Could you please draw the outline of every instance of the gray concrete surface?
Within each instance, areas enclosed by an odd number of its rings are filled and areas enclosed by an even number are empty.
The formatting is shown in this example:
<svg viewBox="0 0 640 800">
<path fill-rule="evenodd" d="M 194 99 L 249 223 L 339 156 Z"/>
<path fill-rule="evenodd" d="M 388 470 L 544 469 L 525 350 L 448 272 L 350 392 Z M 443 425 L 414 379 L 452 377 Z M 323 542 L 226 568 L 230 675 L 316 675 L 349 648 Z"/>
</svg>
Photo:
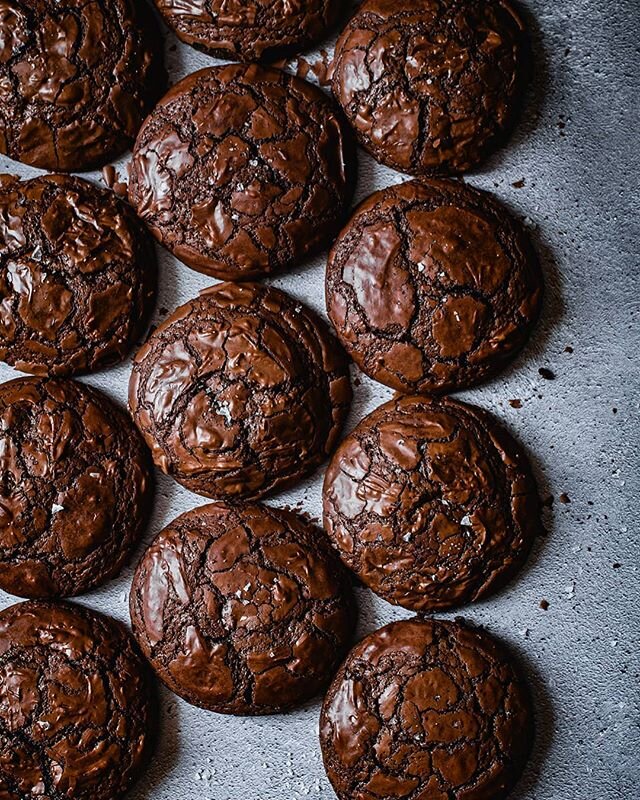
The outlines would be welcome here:
<svg viewBox="0 0 640 800">
<path fill-rule="evenodd" d="M 639 358 L 640 291 L 639 236 L 640 97 L 639 62 L 640 5 L 637 0 L 527 0 L 526 7 L 536 41 L 537 75 L 522 122 L 508 147 L 468 181 L 493 191 L 527 221 L 542 253 L 547 283 L 547 308 L 530 346 L 506 374 L 463 396 L 493 411 L 530 450 L 543 495 L 555 498 L 545 517 L 549 535 L 538 543 L 523 573 L 499 596 L 459 612 L 503 638 L 519 653 L 534 689 L 538 735 L 528 769 L 513 800 L 634 800 L 640 797 L 640 669 L 638 628 L 640 512 Z M 317 739 L 318 700 L 289 715 L 258 719 L 227 718 L 197 710 L 163 690 L 159 743 L 154 762 L 131 796 L 132 800 L 330 800 L 334 795 L 324 774 Z M 211 282 L 161 252 L 161 291 L 154 321 Z M 323 255 L 273 282 L 323 312 Z M 147 539 L 175 515 L 204 501 L 160 477 L 156 508 Z M 130 567 L 115 581 L 79 601 L 126 621 Z M 361 614 L 360 635 L 405 614 L 363 590 L 358 592 Z M 167 53 L 172 80 L 212 61 L 167 37 Z M 374 163 L 360 152 L 359 198 L 403 177 Z M 298 503 L 313 516 L 320 516 L 320 473 L 295 490 L 271 499 L 271 503 Z M 350 425 L 389 396 L 389 391 L 363 378 L 358 385 Z M 124 403 L 129 363 L 85 379 Z M 1 170 L 32 176 L 35 171 L 1 158 Z M 557 379 L 543 380 L 538 368 L 551 368 Z M 0 381 L 16 374 L 2 364 Z M 512 408 L 509 399 L 521 399 L 522 408 Z M 544 597 L 550 603 L 546 613 L 538 605 Z M 0 606 L 14 601 L 0 593 Z M 558 502 L 564 492 L 571 502 Z"/>
</svg>

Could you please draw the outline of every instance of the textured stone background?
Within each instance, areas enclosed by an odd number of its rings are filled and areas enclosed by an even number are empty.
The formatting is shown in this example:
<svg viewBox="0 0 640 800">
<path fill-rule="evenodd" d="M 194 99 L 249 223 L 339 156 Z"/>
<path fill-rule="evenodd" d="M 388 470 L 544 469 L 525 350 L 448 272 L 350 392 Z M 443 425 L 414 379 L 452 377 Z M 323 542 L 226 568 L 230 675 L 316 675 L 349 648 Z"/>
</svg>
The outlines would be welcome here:
<svg viewBox="0 0 640 800">
<path fill-rule="evenodd" d="M 537 716 L 537 740 L 529 768 L 513 796 L 515 800 L 629 800 L 640 797 L 640 715 L 638 609 L 640 470 L 638 326 L 640 322 L 639 196 L 640 134 L 640 3 L 636 0 L 526 0 L 526 10 L 536 43 L 537 72 L 521 124 L 508 147 L 468 181 L 493 191 L 529 224 L 543 258 L 547 287 L 547 308 L 531 344 L 506 374 L 463 397 L 491 409 L 530 450 L 543 496 L 554 496 L 546 517 L 548 536 L 539 541 L 523 573 L 497 597 L 458 612 L 507 641 L 520 655 L 533 687 Z M 165 691 L 161 692 L 162 724 L 156 757 L 131 800 L 290 800 L 335 797 L 323 771 L 317 739 L 318 700 L 289 715 L 257 719 L 227 718 L 195 709 Z M 211 282 L 161 253 L 161 291 L 153 322 Z M 323 312 L 323 255 L 273 282 Z M 147 538 L 177 514 L 204 501 L 160 477 L 155 514 Z M 79 601 L 126 621 L 131 567 L 115 581 Z M 361 611 L 359 636 L 406 614 L 362 590 L 357 593 Z M 212 61 L 167 37 L 167 52 L 172 81 Z M 359 199 L 378 188 L 404 179 L 360 154 Z M 270 503 L 298 503 L 314 517 L 320 514 L 321 473 Z M 389 396 L 390 392 L 364 378 L 357 388 L 350 426 Z M 123 403 L 129 371 L 129 363 L 85 379 Z M 36 171 L 1 158 L 1 170 L 30 176 Z M 541 366 L 553 370 L 556 380 L 543 380 L 537 371 Z M 16 374 L 2 365 L 1 381 Z M 511 408 L 509 399 L 521 399 L 522 408 Z M 538 606 L 543 597 L 550 603 L 546 613 Z M 14 601 L 0 592 L 0 606 Z M 558 501 L 564 492 L 571 502 Z"/>
</svg>

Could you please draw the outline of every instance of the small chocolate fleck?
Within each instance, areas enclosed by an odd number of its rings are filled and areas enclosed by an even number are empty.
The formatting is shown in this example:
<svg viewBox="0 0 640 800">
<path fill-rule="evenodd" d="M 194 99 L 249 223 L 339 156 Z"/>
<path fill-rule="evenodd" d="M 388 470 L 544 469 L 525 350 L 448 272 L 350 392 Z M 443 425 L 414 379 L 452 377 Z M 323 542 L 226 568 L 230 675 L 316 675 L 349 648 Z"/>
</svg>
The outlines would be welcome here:
<svg viewBox="0 0 640 800">
<path fill-rule="evenodd" d="M 612 564 L 613 568 L 613 569 L 617 569 L 621 568 L 622 564 L 618 562 L 616 562 Z"/>
<path fill-rule="evenodd" d="M 569 504 L 571 501 L 567 493 L 561 493 L 559 497 L 559 501 L 564 504 Z"/>
<path fill-rule="evenodd" d="M 549 607 L 549 603 L 546 599 L 542 599 L 539 604 L 539 606 L 542 610 L 547 611 Z"/>
<path fill-rule="evenodd" d="M 510 399 L 509 402 L 510 406 L 514 408 L 518 409 L 522 408 L 522 403 L 521 399 Z"/>
<path fill-rule="evenodd" d="M 574 348 L 571 346 L 566 346 L 564 350 L 564 352 L 571 354 L 574 352 Z"/>
<path fill-rule="evenodd" d="M 512 183 L 512 186 L 517 189 L 522 189 L 525 185 L 525 179 L 523 178 Z"/>
<path fill-rule="evenodd" d="M 554 372 L 547 368 L 541 367 L 538 371 L 541 376 L 542 377 L 547 380 L 554 380 L 556 376 Z"/>
</svg>

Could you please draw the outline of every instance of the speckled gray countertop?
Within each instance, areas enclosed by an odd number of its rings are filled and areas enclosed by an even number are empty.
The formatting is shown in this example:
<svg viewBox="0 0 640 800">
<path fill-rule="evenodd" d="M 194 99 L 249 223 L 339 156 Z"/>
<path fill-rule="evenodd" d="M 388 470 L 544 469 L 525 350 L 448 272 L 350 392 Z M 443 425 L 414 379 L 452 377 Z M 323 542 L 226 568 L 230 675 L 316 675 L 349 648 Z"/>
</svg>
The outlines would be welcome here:
<svg viewBox="0 0 640 800">
<path fill-rule="evenodd" d="M 543 259 L 547 289 L 546 308 L 531 344 L 506 374 L 462 396 L 493 411 L 530 450 L 543 497 L 554 497 L 544 516 L 549 535 L 538 542 L 524 571 L 500 595 L 457 613 L 486 627 L 518 651 L 534 689 L 538 739 L 528 768 L 513 800 L 633 800 L 640 797 L 640 659 L 638 566 L 640 562 L 640 427 L 638 423 L 640 390 L 640 184 L 640 2 L 636 0 L 525 0 L 537 54 L 536 76 L 521 123 L 509 145 L 468 182 L 495 192 L 530 226 Z M 331 800 L 334 796 L 323 770 L 317 738 L 318 700 L 293 713 L 269 718 L 228 718 L 193 708 L 163 689 L 159 745 L 150 768 L 130 796 L 132 800 Z M 161 287 L 154 322 L 213 281 L 191 271 L 163 252 L 160 265 Z M 272 282 L 324 313 L 323 255 Z M 161 476 L 149 538 L 178 513 L 206 502 Z M 78 601 L 126 621 L 131 566 L 116 580 Z M 361 635 L 408 613 L 392 607 L 365 590 L 358 590 Z M 320 515 L 321 472 L 295 489 L 268 501 L 273 504 L 298 504 L 314 518 Z M 215 61 L 167 37 L 167 55 L 172 80 Z M 357 199 L 404 177 L 378 165 L 361 152 Z M 349 426 L 392 394 L 361 376 Z M 130 363 L 84 379 L 124 403 Z M 0 170 L 30 176 L 37 172 L 0 157 Z M 2 364 L 0 381 L 17 374 Z M 552 370 L 555 380 L 542 379 L 539 367 Z M 15 600 L 0 592 L 0 607 Z"/>
</svg>

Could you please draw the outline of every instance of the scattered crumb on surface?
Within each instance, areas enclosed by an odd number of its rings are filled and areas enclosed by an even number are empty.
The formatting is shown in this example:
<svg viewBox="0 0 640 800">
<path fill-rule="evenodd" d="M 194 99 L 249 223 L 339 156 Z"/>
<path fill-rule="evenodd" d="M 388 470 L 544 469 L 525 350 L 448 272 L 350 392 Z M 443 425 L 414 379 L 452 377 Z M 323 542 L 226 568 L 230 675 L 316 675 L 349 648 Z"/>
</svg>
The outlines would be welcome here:
<svg viewBox="0 0 640 800">
<path fill-rule="evenodd" d="M 522 189 L 525 185 L 525 179 L 523 178 L 512 183 L 512 186 L 517 189 Z"/>
<path fill-rule="evenodd" d="M 622 566 L 622 564 L 618 562 L 616 562 L 612 564 L 613 569 L 620 569 Z"/>
<path fill-rule="evenodd" d="M 556 376 L 553 371 L 544 367 L 538 368 L 538 372 L 545 380 L 554 380 Z"/>
<path fill-rule="evenodd" d="M 510 406 L 514 408 L 518 409 L 522 408 L 522 400 L 517 398 L 513 399 L 510 399 L 509 402 Z"/>
<path fill-rule="evenodd" d="M 568 346 L 565 347 L 564 352 L 571 354 L 574 353 L 574 349 L 573 347 L 568 345 Z"/>
<path fill-rule="evenodd" d="M 539 606 L 542 610 L 547 611 L 549 607 L 549 603 L 546 599 L 542 599 L 539 604 Z"/>
<path fill-rule="evenodd" d="M 567 493 L 562 492 L 559 496 L 559 501 L 564 504 L 568 504 L 571 502 L 570 498 Z"/>
</svg>

